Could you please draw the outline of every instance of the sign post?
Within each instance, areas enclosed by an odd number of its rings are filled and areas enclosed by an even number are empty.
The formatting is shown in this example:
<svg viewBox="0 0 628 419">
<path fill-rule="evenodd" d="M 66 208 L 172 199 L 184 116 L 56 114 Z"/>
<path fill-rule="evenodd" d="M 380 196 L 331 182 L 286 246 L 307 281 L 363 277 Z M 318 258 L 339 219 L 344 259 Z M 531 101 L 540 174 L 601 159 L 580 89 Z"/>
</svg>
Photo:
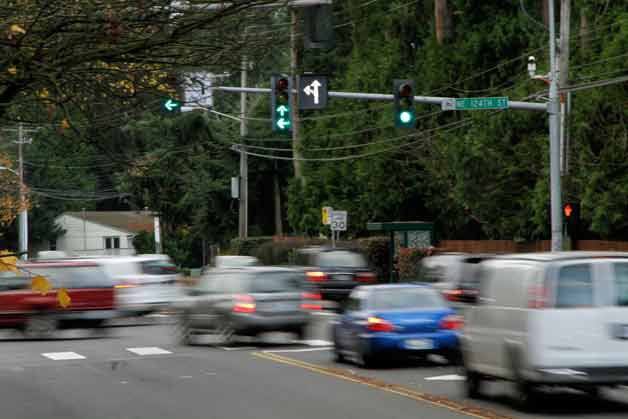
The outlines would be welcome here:
<svg viewBox="0 0 628 419">
<path fill-rule="evenodd" d="M 331 214 L 330 226 L 332 233 L 332 247 L 335 248 L 335 243 L 340 231 L 347 231 L 348 218 L 347 211 L 341 211 L 333 210 Z"/>
</svg>

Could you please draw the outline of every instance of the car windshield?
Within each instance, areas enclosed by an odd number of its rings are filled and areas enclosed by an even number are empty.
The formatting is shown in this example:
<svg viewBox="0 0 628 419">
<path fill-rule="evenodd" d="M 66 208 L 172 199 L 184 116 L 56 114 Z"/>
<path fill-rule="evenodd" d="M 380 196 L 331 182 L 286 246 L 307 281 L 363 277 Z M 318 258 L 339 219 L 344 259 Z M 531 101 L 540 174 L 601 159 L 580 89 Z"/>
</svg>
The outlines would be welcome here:
<svg viewBox="0 0 628 419">
<path fill-rule="evenodd" d="M 319 266 L 324 267 L 339 267 L 362 268 L 366 268 L 368 265 L 364 257 L 358 253 L 347 251 L 334 251 L 330 252 L 322 252 L 319 257 Z"/>
<path fill-rule="evenodd" d="M 371 298 L 371 305 L 374 310 L 394 310 L 417 309 L 422 309 L 443 308 L 447 306 L 439 295 L 433 290 L 426 288 L 400 288 L 394 289 L 379 290 L 374 292 Z"/>
<path fill-rule="evenodd" d="M 142 273 L 150 275 L 172 275 L 178 272 L 177 266 L 173 264 L 166 260 L 154 260 L 152 261 L 146 261 L 141 263 L 142 267 Z"/>
<path fill-rule="evenodd" d="M 299 291 L 302 281 L 301 275 L 295 272 L 270 272 L 268 273 L 262 273 L 255 275 L 252 281 L 251 291 L 255 293 L 270 293 L 291 292 L 295 292 Z"/>
</svg>

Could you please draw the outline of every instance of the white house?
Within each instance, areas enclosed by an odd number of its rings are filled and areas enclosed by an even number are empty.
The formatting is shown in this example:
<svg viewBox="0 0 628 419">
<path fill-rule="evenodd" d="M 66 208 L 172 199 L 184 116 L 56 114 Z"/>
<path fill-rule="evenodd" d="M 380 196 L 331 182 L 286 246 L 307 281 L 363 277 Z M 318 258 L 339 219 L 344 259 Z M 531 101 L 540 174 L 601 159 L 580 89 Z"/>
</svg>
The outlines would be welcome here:
<svg viewBox="0 0 628 419">
<path fill-rule="evenodd" d="M 89 255 L 131 255 L 136 253 L 133 244 L 133 237 L 141 231 L 155 232 L 155 217 L 148 212 L 142 211 L 82 211 L 80 212 L 67 212 L 56 218 L 56 223 L 65 232 L 57 238 L 56 242 L 50 243 L 50 250 L 62 251 L 68 254 Z"/>
</svg>

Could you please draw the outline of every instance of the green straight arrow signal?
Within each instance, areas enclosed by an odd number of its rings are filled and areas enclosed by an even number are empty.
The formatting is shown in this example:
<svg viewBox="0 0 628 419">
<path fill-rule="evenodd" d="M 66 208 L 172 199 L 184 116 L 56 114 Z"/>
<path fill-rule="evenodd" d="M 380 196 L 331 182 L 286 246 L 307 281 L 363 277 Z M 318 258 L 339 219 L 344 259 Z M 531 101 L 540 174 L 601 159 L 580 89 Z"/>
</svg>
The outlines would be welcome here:
<svg viewBox="0 0 628 419">
<path fill-rule="evenodd" d="M 280 115 L 282 118 L 288 111 L 289 113 L 289 109 L 284 105 L 280 105 L 276 110 Z"/>
</svg>

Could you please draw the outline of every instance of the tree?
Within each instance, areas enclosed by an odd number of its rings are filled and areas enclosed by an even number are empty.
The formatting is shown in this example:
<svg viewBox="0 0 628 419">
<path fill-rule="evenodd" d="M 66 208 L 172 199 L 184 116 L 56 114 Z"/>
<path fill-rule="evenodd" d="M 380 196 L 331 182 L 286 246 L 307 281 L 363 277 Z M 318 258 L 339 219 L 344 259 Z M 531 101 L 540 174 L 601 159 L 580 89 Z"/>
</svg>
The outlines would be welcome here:
<svg viewBox="0 0 628 419">
<path fill-rule="evenodd" d="M 161 94 L 175 90 L 174 76 L 183 69 L 201 68 L 206 71 L 239 68 L 240 52 L 254 57 L 263 56 L 273 36 L 242 36 L 245 26 L 265 21 L 274 9 L 255 9 L 271 0 L 238 0 L 226 3 L 201 0 L 190 0 L 183 2 L 156 0 L 111 1 L 107 0 L 48 1 L 38 0 L 5 0 L 0 7 L 0 120 L 31 119 L 41 122 L 40 114 L 47 115 L 63 128 L 72 126 L 71 117 L 93 118 L 92 111 L 102 104 L 115 100 L 118 106 L 129 109 L 147 98 L 141 93 Z"/>
</svg>

